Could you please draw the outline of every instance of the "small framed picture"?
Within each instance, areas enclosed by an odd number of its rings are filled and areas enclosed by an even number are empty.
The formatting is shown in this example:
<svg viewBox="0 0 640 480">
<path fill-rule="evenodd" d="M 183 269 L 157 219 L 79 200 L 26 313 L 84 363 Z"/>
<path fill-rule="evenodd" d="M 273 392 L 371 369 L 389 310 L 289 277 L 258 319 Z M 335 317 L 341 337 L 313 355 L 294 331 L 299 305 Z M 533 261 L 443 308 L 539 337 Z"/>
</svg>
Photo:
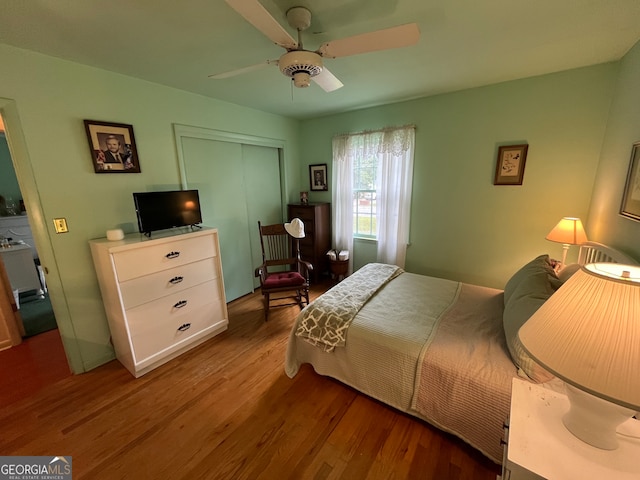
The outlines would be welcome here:
<svg viewBox="0 0 640 480">
<path fill-rule="evenodd" d="M 499 147 L 495 174 L 494 185 L 522 185 L 528 147 L 527 143 L 522 145 L 517 145 L 503 146 Z"/>
<path fill-rule="evenodd" d="M 309 166 L 310 176 L 310 191 L 324 191 L 328 190 L 327 171 L 327 164 L 318 164 Z"/>
<path fill-rule="evenodd" d="M 621 215 L 640 222 L 640 142 L 633 143 L 630 162 L 624 191 L 620 213 Z"/>
<path fill-rule="evenodd" d="M 111 123 L 89 120 L 84 120 L 85 127 L 95 173 L 141 173 L 140 165 L 132 126 L 127 124 Z"/>
</svg>

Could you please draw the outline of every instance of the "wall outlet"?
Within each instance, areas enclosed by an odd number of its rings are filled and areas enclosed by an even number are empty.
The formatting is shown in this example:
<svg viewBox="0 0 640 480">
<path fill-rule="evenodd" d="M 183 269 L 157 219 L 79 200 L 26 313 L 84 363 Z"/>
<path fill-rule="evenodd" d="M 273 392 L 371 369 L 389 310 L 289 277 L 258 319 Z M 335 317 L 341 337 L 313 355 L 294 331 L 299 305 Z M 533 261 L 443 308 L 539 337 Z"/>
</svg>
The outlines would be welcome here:
<svg viewBox="0 0 640 480">
<path fill-rule="evenodd" d="M 54 224 L 56 233 L 66 233 L 68 232 L 68 228 L 67 223 L 65 218 L 56 218 L 54 219 L 53 220 Z"/>
</svg>

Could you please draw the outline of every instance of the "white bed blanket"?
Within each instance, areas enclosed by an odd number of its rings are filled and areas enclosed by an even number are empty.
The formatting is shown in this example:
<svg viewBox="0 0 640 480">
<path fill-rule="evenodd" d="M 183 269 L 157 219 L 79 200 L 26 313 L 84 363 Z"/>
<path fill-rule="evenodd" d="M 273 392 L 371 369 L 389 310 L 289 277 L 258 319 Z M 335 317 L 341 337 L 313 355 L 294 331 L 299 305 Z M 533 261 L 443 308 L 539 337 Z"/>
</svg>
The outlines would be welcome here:
<svg viewBox="0 0 640 480">
<path fill-rule="evenodd" d="M 406 411 L 411 407 L 417 360 L 438 319 L 454 302 L 457 297 L 461 284 L 457 282 L 412 274 L 404 272 L 386 285 L 363 306 L 348 329 L 345 347 L 328 352 L 313 346 L 295 335 L 297 324 L 292 329 L 287 349 L 285 371 L 289 377 L 294 377 L 302 363 L 311 363 L 317 373 L 330 376 L 396 408 Z"/>
<path fill-rule="evenodd" d="M 374 295 L 353 320 L 347 334 L 345 346 L 328 353 L 295 336 L 296 325 L 292 328 L 286 353 L 285 372 L 290 377 L 296 376 L 301 364 L 310 363 L 318 374 L 330 376 L 384 403 L 422 419 L 445 431 L 455 434 L 499 464 L 501 460 L 501 448 L 497 434 L 507 417 L 510 394 L 511 377 L 518 373 L 507 352 L 502 331 L 502 291 L 437 278 L 418 275 L 404 272 Z M 435 355 L 434 365 L 429 364 L 432 350 Z M 486 389 L 482 386 L 486 380 L 490 380 Z"/>
</svg>

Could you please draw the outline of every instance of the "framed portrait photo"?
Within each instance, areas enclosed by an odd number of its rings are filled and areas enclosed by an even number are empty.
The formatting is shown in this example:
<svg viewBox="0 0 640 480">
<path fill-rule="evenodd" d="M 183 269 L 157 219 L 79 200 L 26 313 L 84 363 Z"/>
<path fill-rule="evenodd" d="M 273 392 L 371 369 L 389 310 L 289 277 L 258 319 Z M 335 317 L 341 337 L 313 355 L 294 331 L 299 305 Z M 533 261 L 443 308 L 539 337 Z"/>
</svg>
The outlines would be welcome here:
<svg viewBox="0 0 640 480">
<path fill-rule="evenodd" d="M 310 191 L 327 191 L 328 189 L 327 168 L 327 164 L 318 164 L 314 165 L 309 165 L 310 179 Z"/>
<path fill-rule="evenodd" d="M 495 174 L 494 185 L 522 185 L 523 181 L 525 165 L 528 148 L 527 144 L 521 145 L 499 146 Z"/>
<path fill-rule="evenodd" d="M 620 213 L 621 215 L 640 222 L 640 142 L 633 143 L 630 162 L 624 191 Z"/>
<path fill-rule="evenodd" d="M 141 173 L 140 165 L 132 126 L 127 124 L 111 123 L 89 120 L 84 120 L 84 123 L 95 173 Z"/>
</svg>

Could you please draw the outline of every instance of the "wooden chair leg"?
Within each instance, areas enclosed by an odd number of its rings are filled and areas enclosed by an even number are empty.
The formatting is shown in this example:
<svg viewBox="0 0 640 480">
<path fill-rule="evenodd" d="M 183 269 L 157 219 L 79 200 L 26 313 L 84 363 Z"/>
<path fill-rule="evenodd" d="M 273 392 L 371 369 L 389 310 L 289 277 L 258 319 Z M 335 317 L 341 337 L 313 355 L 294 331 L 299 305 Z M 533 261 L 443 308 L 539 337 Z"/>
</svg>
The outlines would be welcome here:
<svg viewBox="0 0 640 480">
<path fill-rule="evenodd" d="M 264 296 L 264 315 L 265 323 L 268 319 L 269 307 L 270 297 L 269 293 L 265 293 Z"/>
<path fill-rule="evenodd" d="M 296 293 L 296 301 L 299 306 L 302 310 L 303 307 L 302 300 L 303 299 L 302 295 L 301 290 L 297 290 Z"/>
</svg>

